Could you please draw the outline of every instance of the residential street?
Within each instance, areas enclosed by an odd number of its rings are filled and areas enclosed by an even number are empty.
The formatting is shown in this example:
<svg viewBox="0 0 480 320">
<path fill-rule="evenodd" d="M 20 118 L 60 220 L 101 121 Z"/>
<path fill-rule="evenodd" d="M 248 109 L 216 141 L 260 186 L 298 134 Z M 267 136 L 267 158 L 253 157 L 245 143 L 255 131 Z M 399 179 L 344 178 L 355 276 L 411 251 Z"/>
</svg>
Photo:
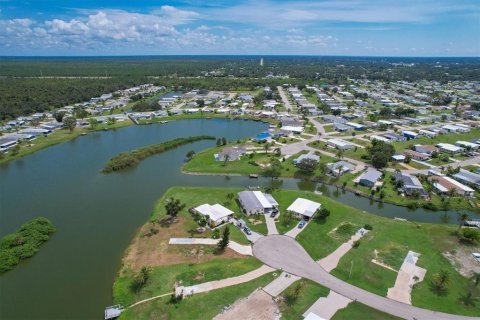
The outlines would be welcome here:
<svg viewBox="0 0 480 320">
<path fill-rule="evenodd" d="M 312 259 L 300 244 L 299 244 L 291 237 L 279 235 L 271 235 L 260 239 L 254 244 L 253 251 L 255 257 L 273 268 L 280 269 L 295 275 L 312 280 L 349 299 L 360 302 L 375 309 L 406 319 L 421 319 L 454 320 L 479 319 L 474 317 L 461 316 L 432 311 L 419 308 L 379 296 L 349 284 L 331 275 Z"/>
</svg>

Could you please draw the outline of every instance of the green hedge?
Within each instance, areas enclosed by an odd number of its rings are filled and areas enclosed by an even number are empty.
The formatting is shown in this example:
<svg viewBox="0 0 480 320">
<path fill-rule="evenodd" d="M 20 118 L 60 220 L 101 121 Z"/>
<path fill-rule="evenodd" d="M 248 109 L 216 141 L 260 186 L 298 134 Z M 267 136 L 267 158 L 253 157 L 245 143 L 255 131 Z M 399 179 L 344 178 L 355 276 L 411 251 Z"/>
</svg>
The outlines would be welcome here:
<svg viewBox="0 0 480 320">
<path fill-rule="evenodd" d="M 179 138 L 158 144 L 151 145 L 140 148 L 135 150 L 131 152 L 125 152 L 118 155 L 112 158 L 107 162 L 102 170 L 103 173 L 109 173 L 126 169 L 134 167 L 138 165 L 140 161 L 151 156 L 180 146 L 186 144 L 202 140 L 215 140 L 214 136 L 200 135 L 202 136 L 197 136 L 185 138 Z"/>
</svg>

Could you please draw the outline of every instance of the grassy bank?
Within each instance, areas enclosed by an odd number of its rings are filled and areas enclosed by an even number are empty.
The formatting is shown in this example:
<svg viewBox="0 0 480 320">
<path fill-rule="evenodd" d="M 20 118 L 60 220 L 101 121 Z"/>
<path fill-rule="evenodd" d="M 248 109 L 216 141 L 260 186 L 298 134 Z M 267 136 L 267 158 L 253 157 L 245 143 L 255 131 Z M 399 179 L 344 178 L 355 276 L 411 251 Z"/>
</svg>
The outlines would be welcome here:
<svg viewBox="0 0 480 320">
<path fill-rule="evenodd" d="M 112 158 L 107 162 L 102 170 L 103 173 L 110 173 L 115 171 L 119 171 L 137 166 L 141 160 L 149 157 L 183 145 L 197 141 L 204 140 L 215 140 L 215 137 L 211 136 L 201 135 L 203 136 L 197 136 L 186 138 L 179 138 L 169 141 L 158 144 L 149 145 L 135 150 L 131 152 L 125 152 L 118 155 Z"/>
<path fill-rule="evenodd" d="M 206 150 L 195 155 L 192 160 L 186 163 L 182 169 L 185 172 L 215 174 L 236 174 L 240 175 L 261 174 L 265 167 L 269 165 L 271 158 L 278 158 L 281 162 L 282 168 L 280 177 L 303 178 L 311 176 L 311 175 L 298 169 L 292 161 L 302 154 L 309 153 L 305 151 L 300 152 L 283 161 L 283 157 L 278 157 L 273 154 L 271 150 L 276 148 L 275 146 L 271 147 L 269 153 L 265 153 L 265 151 L 260 149 L 255 153 L 244 155 L 239 160 L 231 161 L 216 161 L 214 155 L 219 153 L 226 147 L 217 147 Z M 336 161 L 335 159 L 324 155 L 320 155 L 320 163 L 327 163 Z"/>
<path fill-rule="evenodd" d="M 478 211 L 479 209 L 471 206 L 470 201 L 471 199 L 461 196 L 447 197 L 446 196 L 442 202 L 442 197 L 432 192 L 428 200 L 420 198 L 416 199 L 399 194 L 392 180 L 392 172 L 386 172 L 383 180 L 384 182 L 380 190 L 374 192 L 373 198 L 384 202 L 406 207 L 414 205 L 418 207 L 423 207 L 427 209 L 440 210 L 447 208 L 447 210 L 471 210 Z M 353 182 L 354 179 L 364 172 L 356 174 L 346 174 L 338 179 L 331 179 L 329 183 L 341 186 L 345 185 L 347 189 L 357 192 L 359 192 L 366 197 L 372 197 L 371 188 L 360 185 Z M 476 191 L 474 201 L 478 201 L 479 197 L 479 193 Z M 383 194 L 383 199 L 381 199 L 380 194 Z M 427 188 L 427 187 L 424 183 L 424 187 Z"/>
<path fill-rule="evenodd" d="M 46 136 L 39 136 L 35 139 L 21 144 L 19 153 L 13 156 L 10 152 L 5 154 L 3 158 L 0 158 L 0 164 L 6 163 L 12 160 L 18 159 L 43 149 L 77 138 L 83 134 L 87 134 L 90 132 L 114 129 L 126 127 L 132 125 L 131 121 L 127 120 L 125 121 L 117 122 L 111 125 L 105 124 L 98 124 L 94 130 L 88 127 L 80 127 L 71 132 L 67 129 L 60 129 Z"/>
<path fill-rule="evenodd" d="M 0 273 L 6 272 L 14 268 L 20 261 L 31 257 L 37 253 L 40 247 L 44 242 L 48 241 L 50 237 L 56 230 L 52 223 L 47 218 L 39 217 L 24 224 L 16 231 L 1 238 L 0 241 Z"/>
<path fill-rule="evenodd" d="M 193 119 L 219 119 L 242 120 L 247 120 L 258 121 L 276 125 L 280 122 L 276 119 L 266 118 L 262 118 L 253 116 L 245 115 L 218 114 L 214 113 L 193 113 L 191 114 L 184 114 L 174 115 L 162 117 L 156 117 L 152 119 L 139 121 L 139 125 L 145 125 L 162 122 L 163 121 L 188 120 Z"/>
</svg>

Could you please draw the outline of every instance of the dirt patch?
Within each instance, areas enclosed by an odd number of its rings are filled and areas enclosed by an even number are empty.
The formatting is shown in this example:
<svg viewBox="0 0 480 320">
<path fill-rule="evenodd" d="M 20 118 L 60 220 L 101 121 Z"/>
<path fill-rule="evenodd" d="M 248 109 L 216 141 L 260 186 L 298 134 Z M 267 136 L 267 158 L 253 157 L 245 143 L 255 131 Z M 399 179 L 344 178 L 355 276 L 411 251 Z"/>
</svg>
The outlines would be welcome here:
<svg viewBox="0 0 480 320">
<path fill-rule="evenodd" d="M 150 222 L 141 227 L 126 252 L 123 262 L 124 266 L 132 269 L 137 270 L 144 266 L 154 267 L 155 266 L 179 264 L 180 263 L 197 263 L 207 261 L 216 258 L 243 258 L 245 257 L 228 248 L 222 254 L 218 255 L 215 252 L 215 246 L 191 245 L 176 246 L 168 244 L 170 237 L 190 237 L 190 234 L 185 230 L 184 225 L 186 219 L 180 216 L 176 222 L 165 228 L 166 221 L 162 221 L 163 226 L 157 225 L 154 226 L 159 232 L 155 234 L 150 234 L 150 230 L 153 226 Z"/>
<path fill-rule="evenodd" d="M 260 220 L 252 219 L 248 219 L 251 224 L 254 225 L 258 225 L 264 223 Z"/>
<path fill-rule="evenodd" d="M 480 263 L 474 259 L 471 252 L 480 252 L 480 246 L 458 246 L 455 251 L 447 252 L 442 253 L 452 264 L 457 271 L 462 275 L 466 277 L 471 277 L 475 273 L 480 273 Z"/>
<path fill-rule="evenodd" d="M 248 297 L 237 301 L 227 310 L 213 318 L 215 320 L 235 320 L 239 319 L 250 320 L 273 320 L 280 319 L 281 315 L 277 303 L 272 298 L 272 297 L 262 290 L 257 290 Z"/>
</svg>

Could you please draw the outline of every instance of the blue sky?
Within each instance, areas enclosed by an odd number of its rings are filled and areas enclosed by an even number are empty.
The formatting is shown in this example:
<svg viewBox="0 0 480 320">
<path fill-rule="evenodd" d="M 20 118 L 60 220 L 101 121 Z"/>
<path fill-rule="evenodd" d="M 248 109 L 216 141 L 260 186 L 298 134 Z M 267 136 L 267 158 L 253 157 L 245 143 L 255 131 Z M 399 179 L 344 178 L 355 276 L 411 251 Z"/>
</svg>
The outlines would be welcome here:
<svg viewBox="0 0 480 320">
<path fill-rule="evenodd" d="M 230 1 L 178 1 L 128 0 L 104 1 L 82 0 L 77 1 L 41 0 L 0 0 L 0 55 L 105 55 L 220 54 L 266 54 L 342 55 L 389 56 L 480 56 L 480 0 L 356 0 L 294 1 L 272 0 Z"/>
</svg>

